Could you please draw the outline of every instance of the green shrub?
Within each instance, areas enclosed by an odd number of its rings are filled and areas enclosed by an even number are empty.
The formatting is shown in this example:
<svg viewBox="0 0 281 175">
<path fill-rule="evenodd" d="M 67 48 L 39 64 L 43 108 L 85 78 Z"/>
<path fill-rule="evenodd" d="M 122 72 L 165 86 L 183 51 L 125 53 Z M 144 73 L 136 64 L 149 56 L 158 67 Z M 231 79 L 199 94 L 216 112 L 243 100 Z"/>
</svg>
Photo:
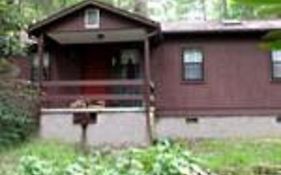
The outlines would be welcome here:
<svg viewBox="0 0 281 175">
<path fill-rule="evenodd" d="M 22 159 L 28 161 L 21 161 L 21 170 L 20 174 L 27 175 L 35 175 L 34 172 L 36 172 L 40 175 L 49 175 L 48 173 L 55 175 L 208 175 L 212 174 L 204 170 L 198 165 L 198 161 L 186 150 L 185 146 L 179 144 L 175 144 L 165 141 L 145 149 L 132 149 L 121 151 L 100 150 L 94 152 L 91 156 L 80 157 L 75 161 L 63 167 L 57 166 L 55 160 L 44 160 L 34 157 L 31 159 L 27 157 Z"/>
<path fill-rule="evenodd" d="M 6 59 L 0 58 L 0 74 L 2 75 L 3 74 L 7 74 L 5 73 L 11 72 L 12 68 L 12 64 L 9 63 Z"/>
<path fill-rule="evenodd" d="M 28 157 L 23 157 L 20 162 L 21 162 L 20 171 L 22 175 L 53 175 L 54 173 L 54 169 L 52 169 L 52 165 L 49 162 L 41 160 L 39 158 L 31 156 L 26 156 Z"/>
<path fill-rule="evenodd" d="M 2 58 L 0 58 L 0 78 L 2 79 L 6 79 L 15 78 L 19 76 L 20 72 L 20 68 L 14 64 L 9 61 L 9 60 Z"/>
<path fill-rule="evenodd" d="M 37 92 L 33 88 L 26 84 L 14 81 L 10 81 L 0 82 L 0 149 L 4 147 L 10 146 L 26 140 L 34 130 L 36 125 L 36 117 L 38 113 L 38 104 Z"/>
<path fill-rule="evenodd" d="M 80 157 L 75 163 L 69 165 L 64 172 L 65 175 L 89 175 L 91 172 L 91 162 L 84 158 Z"/>
</svg>

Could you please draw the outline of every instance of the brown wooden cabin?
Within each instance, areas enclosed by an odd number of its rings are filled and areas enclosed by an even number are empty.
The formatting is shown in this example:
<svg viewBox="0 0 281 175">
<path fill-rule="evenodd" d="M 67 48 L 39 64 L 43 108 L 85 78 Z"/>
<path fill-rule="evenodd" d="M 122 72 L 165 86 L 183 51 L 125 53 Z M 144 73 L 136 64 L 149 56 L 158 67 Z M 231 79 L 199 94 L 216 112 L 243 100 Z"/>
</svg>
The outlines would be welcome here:
<svg viewBox="0 0 281 175">
<path fill-rule="evenodd" d="M 190 116 L 200 117 L 257 116 L 277 116 L 281 114 L 281 86 L 280 82 L 281 74 L 281 55 L 279 50 L 272 51 L 264 50 L 260 47 L 263 38 L 268 32 L 281 29 L 281 20 L 263 21 L 253 21 L 191 22 L 171 22 L 161 24 L 127 11 L 115 8 L 95 0 L 87 0 L 63 10 L 31 26 L 29 30 L 29 35 L 38 40 L 38 54 L 39 74 L 38 81 L 43 90 L 44 108 L 53 109 L 69 109 L 74 102 L 81 100 L 87 102 L 87 108 L 94 106 L 102 106 L 106 108 L 137 107 L 143 107 L 148 116 L 150 105 L 155 107 L 157 117 L 187 118 L 186 122 L 198 122 L 197 117 L 190 120 Z"/>
<path fill-rule="evenodd" d="M 86 99 L 89 101 L 103 101 L 104 106 L 119 106 L 122 104 L 131 106 L 135 104 L 141 105 L 148 94 L 148 85 L 150 81 L 149 69 L 150 61 L 150 45 L 155 44 L 159 34 L 160 27 L 158 23 L 152 21 L 141 17 L 96 1 L 85 1 L 81 3 L 64 10 L 32 26 L 29 31 L 30 35 L 38 38 L 38 52 L 41 62 L 41 71 L 39 79 L 40 84 L 48 95 L 45 96 L 48 105 L 59 107 L 68 107 L 63 105 L 68 105 L 70 101 L 81 99 Z M 91 24 L 91 15 L 96 15 L 97 24 Z M 44 66 L 44 57 L 49 57 L 45 59 L 48 65 L 47 70 Z"/>
</svg>

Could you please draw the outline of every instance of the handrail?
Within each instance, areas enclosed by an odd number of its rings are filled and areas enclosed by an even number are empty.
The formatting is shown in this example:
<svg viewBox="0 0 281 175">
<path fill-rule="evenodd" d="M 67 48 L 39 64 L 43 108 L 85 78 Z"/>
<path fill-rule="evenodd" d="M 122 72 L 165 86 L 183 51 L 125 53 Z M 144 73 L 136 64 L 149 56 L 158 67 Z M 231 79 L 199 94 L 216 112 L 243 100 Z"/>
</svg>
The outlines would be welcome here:
<svg viewBox="0 0 281 175">
<path fill-rule="evenodd" d="M 63 87 L 68 86 L 66 87 L 88 86 L 140 86 L 144 84 L 144 81 L 142 80 L 54 80 L 50 81 L 43 81 L 42 84 L 43 87 Z"/>
<path fill-rule="evenodd" d="M 44 81 L 40 84 L 43 89 L 43 92 L 41 96 L 41 100 L 45 106 L 53 103 L 53 101 L 56 106 L 56 103 L 60 103 L 63 105 L 68 104 L 72 101 L 80 100 L 89 102 L 92 101 L 103 101 L 107 103 L 105 104 L 110 104 L 115 102 L 126 101 L 143 101 L 145 96 L 141 92 L 144 85 L 144 81 L 140 79 L 135 80 L 58 80 Z M 131 92 L 119 94 L 118 92 L 111 92 L 111 91 L 107 93 L 107 91 L 99 93 L 93 93 L 81 92 L 76 92 L 72 93 L 64 90 L 68 88 L 75 88 L 79 89 L 82 87 L 99 87 L 97 88 L 104 87 L 118 87 L 116 86 L 132 87 L 136 87 L 141 89 L 130 93 Z M 62 88 L 63 91 L 56 91 L 52 91 L 52 88 Z"/>
<path fill-rule="evenodd" d="M 143 100 L 143 96 L 141 95 L 124 95 L 126 94 L 120 95 L 90 95 L 84 94 L 86 95 L 50 95 L 44 96 L 42 97 L 44 101 L 57 101 L 55 100 L 62 101 L 75 100 L 79 99 L 88 100 Z"/>
</svg>

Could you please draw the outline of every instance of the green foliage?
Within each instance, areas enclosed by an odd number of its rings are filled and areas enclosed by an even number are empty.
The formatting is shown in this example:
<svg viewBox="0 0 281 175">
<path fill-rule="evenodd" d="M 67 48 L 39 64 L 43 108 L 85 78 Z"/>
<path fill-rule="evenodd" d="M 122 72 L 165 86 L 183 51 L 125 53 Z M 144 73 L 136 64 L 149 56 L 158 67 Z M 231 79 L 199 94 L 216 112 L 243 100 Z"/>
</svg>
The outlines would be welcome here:
<svg viewBox="0 0 281 175">
<path fill-rule="evenodd" d="M 35 127 L 35 117 L 37 114 L 38 109 L 37 108 L 38 101 L 36 93 L 33 89 L 22 84 L 7 80 L 4 82 L 0 82 L 0 149 L 4 147 L 10 146 L 23 141 L 27 139 L 30 134 L 34 131 Z"/>
<path fill-rule="evenodd" d="M 90 164 L 94 163 L 82 157 L 80 157 L 76 162 L 71 164 L 67 166 L 66 170 L 64 170 L 64 174 L 67 175 L 89 175 L 91 173 L 91 169 L 92 165 Z"/>
<path fill-rule="evenodd" d="M 118 175 L 122 172 L 117 172 L 115 167 L 125 167 L 129 165 L 134 171 L 143 170 L 146 172 L 153 170 L 156 164 L 156 157 L 163 155 L 162 146 L 163 144 L 142 149 L 115 150 L 103 149 L 89 154 L 85 154 L 80 151 L 75 146 L 61 143 L 56 141 L 35 140 L 31 142 L 23 144 L 13 149 L 8 149 L 0 153 L 0 175 L 25 175 L 19 173 L 18 169 L 22 170 L 21 156 L 22 157 L 30 156 L 37 161 L 47 163 L 44 169 L 52 167 L 52 171 L 55 171 L 54 175 L 65 175 L 70 174 L 78 175 L 77 172 L 86 171 L 93 171 L 92 166 L 98 165 L 94 169 L 98 171 L 93 175 L 114 174 Z M 187 151 L 192 162 L 198 162 L 203 167 L 207 167 L 219 175 L 261 175 L 255 172 L 256 167 L 278 167 L 281 163 L 281 141 L 279 138 L 273 139 L 267 139 L 231 139 L 209 140 L 192 141 L 187 146 L 180 144 L 171 144 L 168 152 L 186 152 L 187 148 L 192 151 L 192 155 Z M 124 175 L 128 175 L 128 173 L 123 171 Z M 279 173 L 270 173 L 276 175 Z"/>
<path fill-rule="evenodd" d="M 22 173 L 22 175 L 53 175 L 54 170 L 53 170 L 51 165 L 46 161 L 40 160 L 39 158 L 31 156 L 25 156 L 27 157 L 23 157 L 20 162 L 21 162 L 20 168 L 19 168 Z"/>
<path fill-rule="evenodd" d="M 254 167 L 259 166 L 267 165 L 276 166 L 281 165 L 281 140 L 277 138 L 275 139 L 243 139 L 211 140 L 207 140 L 193 143 L 189 147 L 197 157 L 199 157 L 203 164 L 207 165 L 211 169 L 219 174 L 242 175 L 258 175 L 254 173 Z"/>
<path fill-rule="evenodd" d="M 82 156 L 81 152 L 76 151 L 75 147 L 71 145 L 61 143 L 54 141 L 32 140 L 29 142 L 25 142 L 22 144 L 17 145 L 19 146 L 4 149 L 1 151 L 0 149 L 0 175 L 19 175 L 17 172 L 20 163 L 21 157 L 26 156 L 36 157 L 36 159 L 44 159 L 53 163 L 52 167 L 55 166 L 59 169 L 62 169 L 76 160 L 76 158 Z"/>
<path fill-rule="evenodd" d="M 280 18 L 281 16 L 281 1 L 279 0 L 235 0 L 236 3 L 240 4 L 244 4 L 250 6 L 255 9 L 256 12 L 258 17 L 263 18 L 261 17 L 272 18 Z M 281 49 L 281 32 L 279 31 L 275 31 L 268 34 L 264 37 L 264 43 L 261 45 L 265 48 L 274 49 Z"/>
<path fill-rule="evenodd" d="M 39 175 L 92 175 L 96 174 L 101 175 L 169 175 L 204 175 L 208 173 L 202 170 L 198 165 L 198 161 L 185 149 L 185 146 L 179 144 L 175 144 L 165 141 L 154 146 L 144 149 L 130 149 L 122 151 L 102 150 L 96 151 L 91 155 L 78 158 L 64 167 L 58 167 L 54 161 L 55 160 L 48 160 L 36 157 L 24 157 L 21 162 L 20 167 L 20 173 L 24 175 L 35 175 L 36 173 Z"/>
<path fill-rule="evenodd" d="M 1 74 L 6 74 L 6 73 L 11 71 L 12 67 L 11 69 L 12 66 L 11 63 L 10 65 L 8 61 L 4 59 L 0 59 L 0 74 L 3 75 Z"/>
<path fill-rule="evenodd" d="M 235 0 L 234 2 L 238 3 L 239 4 L 243 4 L 249 7 L 252 7 L 257 14 L 258 17 L 263 18 L 276 18 L 281 17 L 281 1 L 279 0 L 242 0 Z"/>
<path fill-rule="evenodd" d="M 0 3 L 0 54 L 0 58 L 5 57 L 9 57 L 10 55 L 17 54 L 21 53 L 23 47 L 20 41 L 19 31 L 22 29 L 25 23 L 25 18 L 21 14 L 19 11 L 18 7 L 13 3 L 7 0 L 1 0 Z"/>
<path fill-rule="evenodd" d="M 259 19 L 260 17 L 257 13 L 256 9 L 252 6 L 250 5 L 237 2 L 234 0 L 228 0 L 228 12 L 226 17 L 224 18 L 235 19 L 246 20 L 250 20 Z"/>
</svg>

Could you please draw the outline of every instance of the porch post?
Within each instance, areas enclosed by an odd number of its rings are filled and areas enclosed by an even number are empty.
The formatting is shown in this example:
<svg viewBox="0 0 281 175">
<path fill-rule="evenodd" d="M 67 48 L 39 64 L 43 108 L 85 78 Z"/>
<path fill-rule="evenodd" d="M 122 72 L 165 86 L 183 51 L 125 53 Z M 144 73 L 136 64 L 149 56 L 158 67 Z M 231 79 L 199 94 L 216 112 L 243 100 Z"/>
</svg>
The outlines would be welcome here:
<svg viewBox="0 0 281 175">
<path fill-rule="evenodd" d="M 150 84 L 151 80 L 150 69 L 150 46 L 149 39 L 147 36 L 144 41 L 144 97 L 145 101 L 146 117 L 146 123 L 148 138 L 150 143 L 152 143 L 154 139 L 152 125 L 152 123 L 150 115 L 150 94 Z"/>
<path fill-rule="evenodd" d="M 44 48 L 44 38 L 43 34 L 41 34 L 38 39 L 38 47 L 37 52 L 39 61 L 38 70 L 38 86 L 39 90 L 41 90 L 43 78 L 43 64 Z"/>
</svg>

